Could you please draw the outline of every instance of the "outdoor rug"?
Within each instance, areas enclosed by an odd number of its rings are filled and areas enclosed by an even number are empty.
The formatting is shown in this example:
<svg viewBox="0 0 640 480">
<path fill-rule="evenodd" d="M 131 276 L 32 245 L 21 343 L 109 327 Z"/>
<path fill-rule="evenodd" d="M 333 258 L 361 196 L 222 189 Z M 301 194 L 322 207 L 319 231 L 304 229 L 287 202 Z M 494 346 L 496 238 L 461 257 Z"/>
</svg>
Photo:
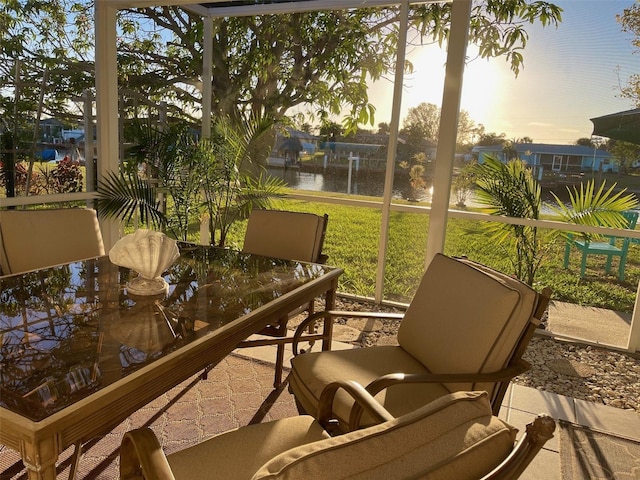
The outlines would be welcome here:
<svg viewBox="0 0 640 480">
<path fill-rule="evenodd" d="M 119 466 L 118 452 L 122 437 L 126 431 L 144 426 L 152 428 L 167 454 L 201 442 L 214 435 L 244 425 L 298 415 L 293 398 L 284 383 L 277 391 L 273 389 L 274 365 L 238 355 L 231 354 L 209 372 L 207 380 L 201 380 L 199 374 L 184 382 L 134 413 L 111 432 L 94 440 L 84 447 L 76 479 L 81 480 L 114 480 L 118 478 Z M 27 475 L 19 454 L 10 448 L 0 445 L 0 480 L 27 480 Z M 73 447 L 62 452 L 58 461 L 58 479 L 68 479 Z"/>
<path fill-rule="evenodd" d="M 640 442 L 632 439 L 608 434 L 599 431 L 560 420 L 559 424 L 560 458 L 562 476 L 563 480 L 640 480 Z"/>
</svg>

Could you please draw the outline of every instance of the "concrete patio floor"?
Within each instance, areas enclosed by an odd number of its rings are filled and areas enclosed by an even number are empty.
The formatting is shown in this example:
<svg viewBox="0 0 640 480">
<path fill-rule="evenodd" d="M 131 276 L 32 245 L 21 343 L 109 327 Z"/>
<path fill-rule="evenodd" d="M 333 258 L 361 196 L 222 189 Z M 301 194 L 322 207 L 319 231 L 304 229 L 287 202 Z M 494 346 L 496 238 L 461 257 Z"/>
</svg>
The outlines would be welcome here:
<svg viewBox="0 0 640 480">
<path fill-rule="evenodd" d="M 621 312 L 594 307 L 587 307 L 566 302 L 552 301 L 549 306 L 548 317 L 548 329 L 555 335 L 568 338 L 581 339 L 596 344 L 618 348 L 626 349 L 629 335 L 632 318 L 631 313 Z"/>
</svg>

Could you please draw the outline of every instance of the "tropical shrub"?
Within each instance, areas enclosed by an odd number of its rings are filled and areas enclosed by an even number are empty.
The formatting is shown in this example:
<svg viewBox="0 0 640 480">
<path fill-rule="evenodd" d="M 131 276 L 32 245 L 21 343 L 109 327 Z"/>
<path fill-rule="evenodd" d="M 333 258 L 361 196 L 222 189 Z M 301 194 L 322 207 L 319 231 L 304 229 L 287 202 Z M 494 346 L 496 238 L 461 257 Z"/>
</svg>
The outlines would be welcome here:
<svg viewBox="0 0 640 480">
<path fill-rule="evenodd" d="M 193 225 L 198 224 L 206 213 L 209 220 L 209 237 L 212 244 L 224 247 L 230 227 L 235 221 L 247 218 L 253 207 L 268 208 L 275 198 L 282 196 L 284 183 L 281 179 L 266 176 L 263 168 L 254 162 L 252 156 L 260 139 L 272 129 L 273 123 L 267 119 L 249 119 L 239 124 L 226 118 L 215 121 L 211 139 L 199 139 L 184 125 L 161 130 L 150 127 L 141 128 L 137 147 L 132 149 L 127 168 L 116 174 L 112 173 L 98 185 L 98 213 L 106 217 L 117 217 L 129 222 L 137 213 L 139 221 L 151 226 L 162 229 L 176 238 L 186 240 Z M 166 208 L 158 199 L 159 192 L 167 197 Z"/>
<path fill-rule="evenodd" d="M 476 180 L 476 198 L 487 214 L 538 220 L 542 209 L 541 189 L 527 164 L 518 159 L 512 160 L 505 164 L 492 157 L 485 157 L 484 162 L 475 166 Z M 615 192 L 615 184 L 607 190 L 604 183 L 596 191 L 594 180 L 571 191 L 568 187 L 571 207 L 566 206 L 554 193 L 557 205 L 551 207 L 563 221 L 580 225 L 601 226 L 613 228 L 624 228 L 627 224 L 622 212 L 638 207 L 638 202 L 632 194 L 625 194 L 625 190 Z M 551 243 L 550 238 L 541 239 L 537 226 L 509 224 L 488 221 L 485 226 L 494 241 L 503 249 L 513 266 L 515 276 L 533 286 L 536 273 Z M 554 231 L 545 235 L 553 236 L 568 234 Z M 577 233 L 583 237 L 587 234 Z"/>
<path fill-rule="evenodd" d="M 82 183 L 83 177 L 80 166 L 69 158 L 65 157 L 66 158 L 57 163 L 55 167 L 48 173 L 41 170 L 45 185 L 43 187 L 50 193 L 70 193 L 82 191 Z"/>
</svg>

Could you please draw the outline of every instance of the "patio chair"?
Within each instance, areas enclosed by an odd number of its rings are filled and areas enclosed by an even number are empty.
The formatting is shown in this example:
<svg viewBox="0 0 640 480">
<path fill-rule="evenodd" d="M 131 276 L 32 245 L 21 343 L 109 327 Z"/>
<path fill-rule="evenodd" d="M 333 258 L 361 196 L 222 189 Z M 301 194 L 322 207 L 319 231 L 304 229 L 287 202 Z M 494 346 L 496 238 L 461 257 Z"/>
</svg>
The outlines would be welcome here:
<svg viewBox="0 0 640 480">
<path fill-rule="evenodd" d="M 328 258 L 322 252 L 328 220 L 328 215 L 321 216 L 309 213 L 273 210 L 254 209 L 251 213 L 248 220 L 242 252 L 283 259 L 319 263 L 323 263 Z"/>
<path fill-rule="evenodd" d="M 359 401 L 382 422 L 368 428 L 333 437 L 328 434 L 321 423 L 308 416 L 292 417 L 265 423 L 251 425 L 227 432 L 184 450 L 166 456 L 152 430 L 145 428 L 126 432 L 120 450 L 120 480 L 155 479 L 199 480 L 208 479 L 344 479 L 364 478 L 371 480 L 422 478 L 436 479 L 477 480 L 517 479 L 547 440 L 553 437 L 555 422 L 550 417 L 540 416 L 527 426 L 525 435 L 515 443 L 516 430 L 492 414 L 486 392 L 460 392 L 448 395 L 399 418 L 394 418 L 364 392 L 358 396 Z"/>
<path fill-rule="evenodd" d="M 568 268 L 570 259 L 571 248 L 574 247 L 581 252 L 580 277 L 584 279 L 587 259 L 588 255 L 602 255 L 606 256 L 605 272 L 609 275 L 612 264 L 613 257 L 619 257 L 618 275 L 619 281 L 624 281 L 625 277 L 626 260 L 629 247 L 633 240 L 628 237 L 605 236 L 604 241 L 590 241 L 582 239 L 577 239 L 570 233 L 566 242 L 564 260 L 564 269 Z M 627 228 L 633 230 L 636 226 L 639 214 L 635 211 L 628 211 L 622 213 L 628 223 Z"/>
<path fill-rule="evenodd" d="M 320 216 L 314 214 L 297 212 L 272 210 L 253 210 L 249 217 L 243 247 L 243 252 L 276 258 L 318 263 L 326 263 L 327 256 L 322 251 L 328 220 L 328 215 Z M 283 318 L 279 319 L 261 331 L 259 335 L 271 337 L 244 341 L 238 347 L 243 348 L 277 344 L 276 367 L 274 378 L 274 387 L 277 388 L 281 383 L 285 344 L 291 343 L 291 339 L 287 339 L 287 323 L 291 317 L 307 311 L 311 315 L 314 311 L 313 303 L 301 307 Z"/>
<path fill-rule="evenodd" d="M 300 412 L 316 415 L 321 395 L 326 386 L 341 380 L 353 380 L 365 387 L 382 405 L 397 418 L 438 398 L 459 390 L 480 390 L 488 392 L 494 414 L 497 415 L 510 380 L 531 367 L 521 358 L 549 302 L 550 291 L 547 287 L 539 294 L 527 285 L 516 279 L 470 260 L 437 254 L 424 274 L 413 300 L 404 315 L 390 313 L 329 311 L 315 314 L 333 317 L 401 318 L 396 346 L 390 345 L 300 354 L 291 359 L 292 369 L 289 379 L 289 389 L 294 395 Z M 338 394 L 333 408 L 341 430 L 346 431 L 363 412 L 346 395 Z M 367 426 L 371 419 L 363 418 L 362 423 Z M 294 355 L 299 352 L 294 341 Z"/>
<path fill-rule="evenodd" d="M 96 212 L 92 209 L 82 208 L 66 208 L 62 209 L 18 210 L 0 211 L 0 232 L 3 249 L 0 265 L 4 274 L 14 274 L 104 255 L 105 251 Z"/>
</svg>

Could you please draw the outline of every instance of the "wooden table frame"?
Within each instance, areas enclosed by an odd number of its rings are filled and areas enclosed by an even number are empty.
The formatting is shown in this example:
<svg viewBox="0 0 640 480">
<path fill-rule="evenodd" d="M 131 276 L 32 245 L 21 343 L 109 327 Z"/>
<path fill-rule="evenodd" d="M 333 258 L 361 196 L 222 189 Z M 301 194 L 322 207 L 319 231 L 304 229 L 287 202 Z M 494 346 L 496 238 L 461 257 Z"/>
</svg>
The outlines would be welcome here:
<svg viewBox="0 0 640 480">
<path fill-rule="evenodd" d="M 130 415 L 162 394 L 210 365 L 216 364 L 235 349 L 238 344 L 252 334 L 259 331 L 275 318 L 280 318 L 296 308 L 323 295 L 325 299 L 325 310 L 334 308 L 336 291 L 342 269 L 333 269 L 215 331 L 198 339 L 142 368 L 109 386 L 42 420 L 37 422 L 0 407 L 0 443 L 20 452 L 30 480 L 56 480 L 56 463 L 60 453 L 70 446 L 75 445 L 77 455 L 82 444 L 113 429 Z M 330 345 L 330 338 L 323 340 L 323 348 L 328 349 Z M 329 336 L 332 332 L 328 328 L 324 335 Z M 72 464 L 72 475 L 76 466 Z"/>
</svg>

